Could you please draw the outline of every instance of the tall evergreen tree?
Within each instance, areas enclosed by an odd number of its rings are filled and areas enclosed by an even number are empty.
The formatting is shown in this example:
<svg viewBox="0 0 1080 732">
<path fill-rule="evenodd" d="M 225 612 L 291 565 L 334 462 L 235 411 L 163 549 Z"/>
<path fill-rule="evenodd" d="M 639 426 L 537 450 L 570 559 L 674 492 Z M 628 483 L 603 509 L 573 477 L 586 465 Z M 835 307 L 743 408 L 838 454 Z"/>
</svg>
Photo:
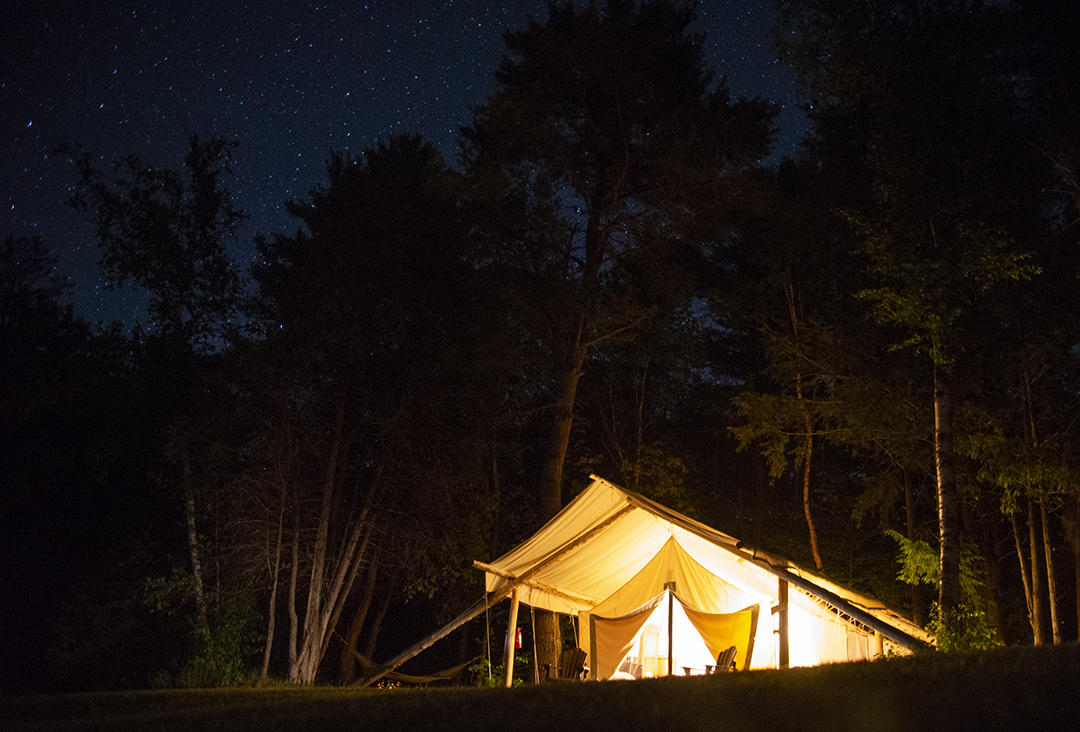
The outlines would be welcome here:
<svg viewBox="0 0 1080 732">
<path fill-rule="evenodd" d="M 495 89 L 463 134 L 464 157 L 477 199 L 489 205 L 494 229 L 490 257 L 505 264 L 508 280 L 520 289 L 520 301 L 540 329 L 550 366 L 550 430 L 539 468 L 540 517 L 551 518 L 562 506 L 563 473 L 578 386 L 594 347 L 617 334 L 631 332 L 643 317 L 630 262 L 667 262 L 678 249 L 693 246 L 711 232 L 710 220 L 733 208 L 738 176 L 751 168 L 769 151 L 772 113 L 763 101 L 733 100 L 704 64 L 701 37 L 692 32 L 693 4 L 660 0 L 610 0 L 602 5 L 551 2 L 545 22 L 531 20 L 524 30 L 507 32 Z M 541 661 L 555 664 L 560 646 L 555 619 L 543 614 L 539 624 Z M 637 272 L 656 271 L 646 265 Z"/>
</svg>

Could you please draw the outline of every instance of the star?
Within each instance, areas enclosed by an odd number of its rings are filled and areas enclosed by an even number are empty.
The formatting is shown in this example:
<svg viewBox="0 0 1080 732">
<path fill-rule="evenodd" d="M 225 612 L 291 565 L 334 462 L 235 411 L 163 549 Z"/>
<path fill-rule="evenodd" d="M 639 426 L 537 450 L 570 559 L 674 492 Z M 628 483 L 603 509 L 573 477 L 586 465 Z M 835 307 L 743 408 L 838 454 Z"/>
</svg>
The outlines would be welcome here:
<svg viewBox="0 0 1080 732">
<path fill-rule="evenodd" d="M 73 295 L 76 312 L 92 320 L 121 320 L 130 325 L 140 317 L 136 303 L 102 287 L 90 221 L 65 206 L 74 173 L 48 153 L 62 142 L 82 144 L 105 163 L 132 152 L 151 164 L 180 168 L 188 134 L 221 135 L 238 140 L 230 189 L 250 218 L 236 245 L 233 259 L 246 265 L 253 258 L 253 235 L 294 229 L 281 203 L 302 197 L 325 176 L 324 163 L 332 150 L 361 151 L 393 133 L 420 133 L 439 147 L 448 161 L 456 161 L 457 130 L 470 121 L 470 110 L 489 94 L 502 50 L 502 33 L 546 14 L 546 0 L 494 0 L 481 5 L 450 2 L 262 6 L 256 14 L 242 4 L 200 0 L 190 3 L 123 3 L 17 4 L 0 31 L 0 101 L 6 121 L 0 123 L 0 180 L 4 180 L 0 225 L 5 234 L 35 232 L 51 247 L 76 285 Z M 792 151 L 800 129 L 793 78 L 769 59 L 763 41 L 773 13 L 770 5 L 730 0 L 700 5 L 699 26 L 706 34 L 707 62 L 726 78 L 733 93 L 786 101 L 780 116 L 783 150 Z"/>
</svg>

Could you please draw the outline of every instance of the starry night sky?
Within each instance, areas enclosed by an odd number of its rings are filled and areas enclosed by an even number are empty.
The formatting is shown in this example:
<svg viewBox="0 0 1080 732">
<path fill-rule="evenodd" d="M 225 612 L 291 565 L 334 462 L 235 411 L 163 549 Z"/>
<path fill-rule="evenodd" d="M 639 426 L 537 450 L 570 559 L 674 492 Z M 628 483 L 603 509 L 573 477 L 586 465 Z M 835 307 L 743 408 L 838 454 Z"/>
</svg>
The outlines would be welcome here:
<svg viewBox="0 0 1080 732">
<path fill-rule="evenodd" d="M 148 163 L 180 169 L 189 133 L 239 140 L 229 186 L 239 207 L 251 216 L 233 250 L 244 270 L 252 258 L 254 234 L 289 231 L 296 227 L 281 205 L 288 199 L 299 199 L 325 178 L 325 162 L 331 149 L 358 154 L 392 133 L 419 133 L 439 146 L 450 163 L 456 162 L 457 132 L 491 90 L 505 30 L 523 28 L 529 16 L 545 19 L 547 0 L 395 0 L 323 3 L 160 0 L 139 2 L 48 0 L 0 0 L 0 236 L 37 234 L 59 259 L 59 272 L 70 280 L 76 313 L 93 322 L 145 320 L 144 299 L 128 291 L 108 292 L 97 266 L 97 243 L 88 218 L 64 205 L 76 175 L 62 157 L 51 154 L 60 143 L 81 144 L 96 155 L 102 168 L 122 154 L 135 153 Z M 706 61 L 727 83 L 733 95 L 760 96 L 782 105 L 777 155 L 791 153 L 807 122 L 796 106 L 793 75 L 770 58 L 765 39 L 775 0 L 702 0 L 697 30 L 705 32 Z"/>
</svg>

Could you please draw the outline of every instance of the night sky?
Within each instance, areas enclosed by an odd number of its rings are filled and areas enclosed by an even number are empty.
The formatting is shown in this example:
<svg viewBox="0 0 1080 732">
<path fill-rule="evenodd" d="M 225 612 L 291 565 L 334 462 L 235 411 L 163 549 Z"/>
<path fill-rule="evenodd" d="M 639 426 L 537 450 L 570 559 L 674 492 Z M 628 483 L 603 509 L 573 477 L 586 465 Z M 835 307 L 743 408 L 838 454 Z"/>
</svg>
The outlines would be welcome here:
<svg viewBox="0 0 1080 732">
<path fill-rule="evenodd" d="M 299 199 L 325 178 L 325 162 L 331 149 L 358 154 L 392 133 L 419 133 L 439 146 L 450 163 L 456 162 L 456 133 L 491 90 L 505 30 L 523 28 L 528 17 L 546 18 L 546 0 L 396 0 L 326 3 L 159 0 L 152 2 L 73 2 L 69 0 L 0 0 L 0 236 L 37 234 L 60 260 L 60 273 L 71 281 L 76 313 L 93 322 L 145 320 L 143 299 L 128 291 L 108 292 L 97 266 L 97 244 L 88 218 L 64 205 L 75 173 L 62 157 L 52 154 L 60 143 L 81 144 L 96 155 L 102 168 L 119 156 L 133 152 L 149 163 L 180 169 L 189 133 L 239 140 L 229 184 L 237 204 L 251 217 L 233 250 L 237 263 L 245 269 L 252 258 L 254 234 L 295 230 L 282 205 L 287 198 Z M 726 79 L 733 95 L 760 96 L 781 104 L 779 154 L 791 153 L 806 121 L 794 103 L 796 85 L 790 72 L 772 61 L 764 40 L 773 15 L 774 0 L 704 0 L 699 9 L 698 31 L 704 31 L 707 63 Z"/>
</svg>

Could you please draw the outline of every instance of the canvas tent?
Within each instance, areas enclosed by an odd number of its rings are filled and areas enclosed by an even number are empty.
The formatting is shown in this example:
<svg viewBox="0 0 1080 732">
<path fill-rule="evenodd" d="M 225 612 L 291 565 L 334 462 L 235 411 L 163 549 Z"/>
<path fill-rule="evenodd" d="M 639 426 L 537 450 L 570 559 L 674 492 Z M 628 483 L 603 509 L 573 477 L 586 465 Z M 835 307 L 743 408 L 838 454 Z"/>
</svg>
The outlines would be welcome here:
<svg viewBox="0 0 1080 732">
<path fill-rule="evenodd" d="M 577 618 L 578 645 L 588 653 L 589 678 L 608 678 L 633 646 L 645 648 L 638 634 L 666 607 L 673 624 L 677 608 L 696 630 L 710 655 L 726 642 L 737 647 L 737 668 L 769 668 L 868 659 L 888 649 L 904 652 L 931 640 L 920 628 L 877 601 L 841 587 L 777 557 L 741 545 L 736 539 L 593 475 L 592 483 L 532 537 L 494 562 L 473 564 L 486 572 L 486 597 L 442 630 L 381 666 L 379 671 L 389 671 L 496 602 L 511 598 L 511 626 L 515 626 L 519 602 Z M 667 655 L 670 669 L 673 628 L 668 624 Z M 657 643 L 657 655 L 664 654 L 663 643 Z"/>
</svg>

